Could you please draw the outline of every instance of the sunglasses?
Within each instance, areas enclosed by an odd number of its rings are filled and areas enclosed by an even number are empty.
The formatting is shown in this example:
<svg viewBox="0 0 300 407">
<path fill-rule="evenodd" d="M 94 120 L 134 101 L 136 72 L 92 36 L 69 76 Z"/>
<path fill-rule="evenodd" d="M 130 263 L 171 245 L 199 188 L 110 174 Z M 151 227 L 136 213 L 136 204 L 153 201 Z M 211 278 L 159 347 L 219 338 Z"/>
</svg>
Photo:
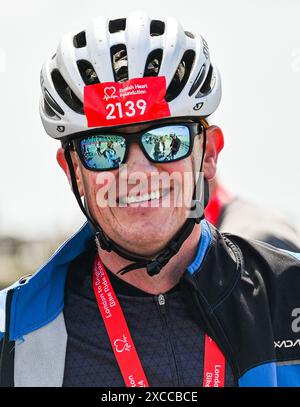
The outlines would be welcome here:
<svg viewBox="0 0 300 407">
<path fill-rule="evenodd" d="M 150 127 L 140 132 L 125 134 L 120 132 L 115 132 L 100 130 L 91 132 L 74 140 L 74 145 L 77 152 L 84 167 L 90 170 L 95 171 L 110 170 L 118 168 L 121 164 L 125 163 L 128 155 L 129 147 L 132 142 L 137 142 L 148 160 L 154 163 L 165 163 L 172 162 L 186 158 L 191 154 L 193 147 L 194 137 L 202 131 L 203 126 L 199 123 L 178 123 L 174 124 L 163 124 Z"/>
</svg>

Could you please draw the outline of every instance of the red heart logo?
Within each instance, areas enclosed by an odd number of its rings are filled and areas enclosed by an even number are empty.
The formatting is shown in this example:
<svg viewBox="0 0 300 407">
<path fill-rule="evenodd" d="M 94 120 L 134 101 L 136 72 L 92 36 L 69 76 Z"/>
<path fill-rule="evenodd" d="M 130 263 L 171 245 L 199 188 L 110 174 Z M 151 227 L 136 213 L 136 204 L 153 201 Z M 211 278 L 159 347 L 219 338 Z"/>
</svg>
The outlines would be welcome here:
<svg viewBox="0 0 300 407">
<path fill-rule="evenodd" d="M 113 87 L 105 87 L 104 89 L 104 93 L 106 98 L 110 98 L 114 96 L 116 92 L 116 88 L 112 86 Z"/>
</svg>

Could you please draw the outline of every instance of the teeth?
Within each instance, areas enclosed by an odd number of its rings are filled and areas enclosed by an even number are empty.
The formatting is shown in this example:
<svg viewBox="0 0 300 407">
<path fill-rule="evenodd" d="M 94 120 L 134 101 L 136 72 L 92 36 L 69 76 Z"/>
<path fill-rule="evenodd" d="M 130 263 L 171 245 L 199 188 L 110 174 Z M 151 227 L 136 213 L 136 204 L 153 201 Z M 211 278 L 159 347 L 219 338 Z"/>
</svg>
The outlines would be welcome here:
<svg viewBox="0 0 300 407">
<path fill-rule="evenodd" d="M 168 190 L 164 189 L 166 190 L 163 190 L 161 196 L 162 198 L 168 194 Z"/>
<path fill-rule="evenodd" d="M 128 196 L 124 198 L 121 199 L 122 203 L 126 203 L 128 204 L 135 203 L 152 200 L 154 199 L 158 199 L 160 198 L 160 194 L 159 190 L 155 190 L 157 191 L 152 191 L 151 194 L 145 194 L 141 196 Z"/>
<path fill-rule="evenodd" d="M 123 204 L 127 204 L 127 197 L 121 197 L 123 198 L 119 198 L 119 202 Z"/>
</svg>

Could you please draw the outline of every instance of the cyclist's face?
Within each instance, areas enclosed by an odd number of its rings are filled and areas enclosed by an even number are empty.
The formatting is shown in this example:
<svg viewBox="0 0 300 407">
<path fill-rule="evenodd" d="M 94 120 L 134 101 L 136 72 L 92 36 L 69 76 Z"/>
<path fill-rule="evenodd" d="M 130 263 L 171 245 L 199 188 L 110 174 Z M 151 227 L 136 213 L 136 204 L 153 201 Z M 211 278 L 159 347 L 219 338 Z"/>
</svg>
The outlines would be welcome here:
<svg viewBox="0 0 300 407">
<path fill-rule="evenodd" d="M 97 172 L 87 170 L 81 163 L 76 153 L 72 152 L 72 156 L 78 180 L 80 192 L 84 194 L 91 214 L 107 234 L 112 239 L 123 247 L 142 255 L 151 255 L 163 248 L 165 244 L 179 229 L 184 223 L 189 212 L 188 207 L 192 199 L 194 184 L 193 170 L 199 171 L 202 154 L 202 136 L 195 136 L 192 154 L 184 159 L 173 162 L 161 163 L 153 163 L 146 158 L 138 143 L 133 142 L 130 146 L 125 166 L 114 170 Z M 205 175 L 208 179 L 215 175 L 216 152 L 211 150 L 210 129 L 207 133 L 207 152 L 203 167 Z M 126 134 L 147 129 L 147 125 L 137 125 L 124 128 L 122 131 Z"/>
</svg>

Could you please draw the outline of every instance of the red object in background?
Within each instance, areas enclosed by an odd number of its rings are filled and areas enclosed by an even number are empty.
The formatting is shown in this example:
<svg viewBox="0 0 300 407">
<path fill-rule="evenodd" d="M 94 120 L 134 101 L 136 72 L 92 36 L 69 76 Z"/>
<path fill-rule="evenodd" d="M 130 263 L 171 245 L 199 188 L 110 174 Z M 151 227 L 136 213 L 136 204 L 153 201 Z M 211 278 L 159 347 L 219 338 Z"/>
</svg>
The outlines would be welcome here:
<svg viewBox="0 0 300 407">
<path fill-rule="evenodd" d="M 124 82 L 108 82 L 85 86 L 84 91 L 84 109 L 88 123 L 88 127 L 107 126 L 111 126 L 127 124 L 159 119 L 167 117 L 171 115 L 168 103 L 164 100 L 166 93 L 166 78 L 163 76 L 157 77 L 134 78 Z"/>
<path fill-rule="evenodd" d="M 214 193 L 213 193 L 205 210 L 205 217 L 209 222 L 215 226 L 218 224 L 223 207 L 227 204 L 232 201 L 233 197 L 226 189 L 219 185 L 215 188 L 215 189 Z"/>
</svg>

